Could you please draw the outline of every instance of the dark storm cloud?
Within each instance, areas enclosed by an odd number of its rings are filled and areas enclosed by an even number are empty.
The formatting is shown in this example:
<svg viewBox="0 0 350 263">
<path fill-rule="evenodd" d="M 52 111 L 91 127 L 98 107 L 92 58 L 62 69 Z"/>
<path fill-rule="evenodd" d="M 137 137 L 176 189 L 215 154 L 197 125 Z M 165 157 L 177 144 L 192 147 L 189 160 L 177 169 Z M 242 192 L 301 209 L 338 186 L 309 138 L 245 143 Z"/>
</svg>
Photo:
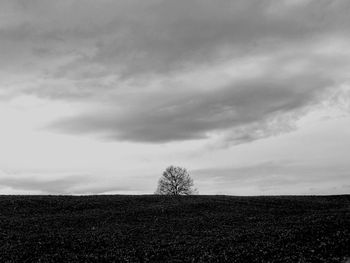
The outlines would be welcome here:
<svg viewBox="0 0 350 263">
<path fill-rule="evenodd" d="M 122 62 L 121 73 L 130 76 L 140 73 L 162 73 L 174 70 L 180 70 L 186 67 L 194 67 L 202 63 L 209 63 L 224 59 L 228 56 L 237 57 L 264 52 L 282 46 L 296 45 L 301 42 L 310 40 L 310 37 L 317 37 L 325 33 L 342 34 L 349 31 L 350 18 L 340 8 L 349 10 L 350 4 L 342 3 L 332 4 L 328 1 L 312 2 L 304 7 L 292 8 L 281 15 L 272 14 L 270 10 L 276 2 L 271 1 L 160 1 L 147 9 L 148 13 L 142 13 L 139 18 L 123 21 L 120 25 L 120 31 L 126 31 L 125 36 L 107 42 L 101 41 L 97 47 L 97 51 L 90 61 L 109 65 Z"/>
<path fill-rule="evenodd" d="M 121 1 L 64 1 L 60 3 L 33 1 L 26 3 L 18 0 L 19 6 L 13 8 L 16 13 L 28 16 L 25 20 L 1 31 L 0 34 L 8 41 L 19 43 L 24 41 L 32 44 L 32 56 L 42 56 L 43 52 L 37 52 L 37 50 L 47 50 L 44 53 L 63 51 L 77 55 L 76 60 L 60 68 L 60 76 L 68 74 L 87 64 L 99 64 L 131 77 L 138 73 L 154 72 L 158 73 L 173 69 L 180 69 L 185 66 L 221 59 L 228 55 L 241 56 L 247 53 L 253 53 L 280 46 L 297 44 L 325 34 L 348 34 L 350 19 L 348 15 L 350 4 L 346 1 L 331 1 L 327 0 L 311 1 L 280 1 L 262 0 L 238 1 L 184 1 Z M 43 16 L 37 18 L 38 12 Z"/>
<path fill-rule="evenodd" d="M 182 1 L 115 1 L 89 2 L 72 1 L 62 5 L 58 4 L 53 7 L 59 9 L 59 13 L 68 12 L 63 16 L 68 22 L 60 21 L 61 25 L 56 25 L 51 23 L 47 26 L 40 24 L 41 33 L 28 29 L 13 35 L 17 37 L 22 36 L 26 39 L 31 37 L 37 40 L 46 39 L 53 39 L 57 41 L 48 45 L 53 46 L 62 40 L 59 46 L 76 53 L 77 59 L 59 68 L 55 76 L 72 76 L 72 71 L 78 70 L 86 65 L 101 65 L 123 76 L 131 78 L 138 74 L 154 73 L 163 74 L 168 71 L 181 70 L 185 67 L 195 67 L 199 64 L 211 62 L 224 59 L 228 56 L 238 57 L 263 52 L 285 45 L 294 45 L 328 34 L 334 35 L 348 33 L 348 26 L 350 22 L 348 15 L 350 4 L 345 1 L 299 1 L 299 4 L 294 4 L 290 1 L 263 1 L 259 0 L 243 1 Z M 79 13 L 75 19 L 70 9 L 79 8 Z M 50 9 L 50 5 L 45 8 Z"/>
<path fill-rule="evenodd" d="M 262 0 L 217 1 L 201 0 L 180 1 L 162 0 L 141 1 L 137 0 L 102 0 L 22 1 L 18 0 L 1 2 L 3 21 L 0 25 L 0 65 L 5 71 L 16 75 L 18 92 L 56 100 L 78 101 L 85 104 L 86 111 L 78 114 L 74 117 L 56 121 L 50 127 L 67 133 L 88 133 L 111 139 L 144 142 L 163 142 L 207 138 L 213 133 L 226 133 L 225 139 L 237 143 L 251 141 L 291 129 L 293 120 L 308 108 L 317 104 L 328 90 L 348 80 L 349 54 L 342 53 L 349 44 L 350 34 L 350 2 L 346 0 L 286 0 L 282 1 Z M 208 79 L 206 72 L 212 70 L 216 73 L 223 65 L 247 60 L 254 61 L 260 73 L 246 72 L 244 77 L 237 76 L 222 84 L 217 78 Z M 202 76 L 191 81 L 177 81 L 184 75 L 190 75 L 203 69 Z M 226 72 L 234 76 L 236 68 L 231 69 L 227 65 Z M 340 49 L 336 46 L 339 41 L 345 43 Z M 261 57 L 269 63 L 261 63 Z M 155 88 L 154 82 L 160 84 Z"/>
<path fill-rule="evenodd" d="M 325 90 L 331 83 L 327 80 L 321 78 L 299 77 L 295 79 L 258 79 L 230 85 L 219 90 L 208 91 L 200 94 L 193 92 L 180 93 L 175 91 L 161 92 L 149 95 L 137 102 L 131 103 L 127 110 L 119 112 L 116 110 L 87 114 L 59 121 L 52 125 L 51 128 L 76 133 L 97 133 L 104 137 L 122 140 L 150 142 L 163 142 L 203 138 L 207 137 L 209 132 L 225 130 L 236 128 L 232 133 L 237 132 L 236 141 L 244 142 L 256 139 L 252 133 L 256 133 L 258 129 L 262 129 L 264 122 L 285 114 L 300 110 L 319 101 L 317 96 L 321 90 Z M 261 125 L 251 126 L 242 135 L 242 127 L 257 123 Z"/>
</svg>

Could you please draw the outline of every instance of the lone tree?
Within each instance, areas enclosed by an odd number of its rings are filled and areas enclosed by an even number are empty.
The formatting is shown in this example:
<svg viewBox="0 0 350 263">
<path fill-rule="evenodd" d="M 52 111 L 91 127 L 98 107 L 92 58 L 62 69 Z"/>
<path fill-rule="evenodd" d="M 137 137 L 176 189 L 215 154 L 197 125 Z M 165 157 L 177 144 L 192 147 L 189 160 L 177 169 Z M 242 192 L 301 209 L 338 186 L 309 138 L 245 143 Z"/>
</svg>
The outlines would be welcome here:
<svg viewBox="0 0 350 263">
<path fill-rule="evenodd" d="M 197 190 L 193 188 L 194 185 L 193 180 L 185 168 L 173 166 L 169 166 L 163 173 L 162 177 L 158 180 L 158 186 L 155 194 L 164 195 L 191 195 L 197 193 Z"/>
</svg>

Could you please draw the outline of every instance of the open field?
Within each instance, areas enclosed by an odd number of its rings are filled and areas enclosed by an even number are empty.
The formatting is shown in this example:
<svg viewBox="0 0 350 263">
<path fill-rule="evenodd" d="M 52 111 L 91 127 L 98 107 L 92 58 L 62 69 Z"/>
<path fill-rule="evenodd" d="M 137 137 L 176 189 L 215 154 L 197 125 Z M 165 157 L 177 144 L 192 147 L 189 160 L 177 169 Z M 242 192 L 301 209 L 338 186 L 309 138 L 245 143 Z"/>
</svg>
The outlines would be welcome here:
<svg viewBox="0 0 350 263">
<path fill-rule="evenodd" d="M 114 196 L 0 196 L 0 262 L 164 262 L 345 262 L 350 255 L 350 195 L 334 196 L 231 197 L 227 196 L 189 196 L 176 199 L 164 196 Z"/>
</svg>

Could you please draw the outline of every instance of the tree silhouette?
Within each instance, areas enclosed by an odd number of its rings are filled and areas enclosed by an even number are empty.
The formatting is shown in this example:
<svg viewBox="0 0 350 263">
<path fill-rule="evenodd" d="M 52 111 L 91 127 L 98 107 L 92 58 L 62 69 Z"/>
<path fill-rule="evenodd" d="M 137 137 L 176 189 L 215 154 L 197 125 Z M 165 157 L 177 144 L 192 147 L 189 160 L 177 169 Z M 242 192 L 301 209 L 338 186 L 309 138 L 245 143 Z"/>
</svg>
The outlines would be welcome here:
<svg viewBox="0 0 350 263">
<path fill-rule="evenodd" d="M 197 193 L 197 190 L 193 188 L 194 185 L 193 180 L 185 168 L 173 166 L 169 166 L 163 173 L 161 177 L 158 182 L 158 186 L 155 194 L 164 195 L 191 195 Z"/>
</svg>

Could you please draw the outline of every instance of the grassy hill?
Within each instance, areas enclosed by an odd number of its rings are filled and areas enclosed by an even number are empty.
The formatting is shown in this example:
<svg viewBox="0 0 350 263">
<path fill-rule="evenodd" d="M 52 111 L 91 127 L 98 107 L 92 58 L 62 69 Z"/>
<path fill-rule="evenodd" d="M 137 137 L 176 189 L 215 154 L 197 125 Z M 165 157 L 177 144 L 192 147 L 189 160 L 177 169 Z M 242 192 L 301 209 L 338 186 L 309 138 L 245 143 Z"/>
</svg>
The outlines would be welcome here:
<svg viewBox="0 0 350 263">
<path fill-rule="evenodd" d="M 114 196 L 0 196 L 0 262 L 160 262 L 345 262 L 350 256 L 350 195 L 336 196 L 292 196 L 260 197 L 206 196 L 191 196 L 176 198 L 161 196 Z"/>
</svg>

